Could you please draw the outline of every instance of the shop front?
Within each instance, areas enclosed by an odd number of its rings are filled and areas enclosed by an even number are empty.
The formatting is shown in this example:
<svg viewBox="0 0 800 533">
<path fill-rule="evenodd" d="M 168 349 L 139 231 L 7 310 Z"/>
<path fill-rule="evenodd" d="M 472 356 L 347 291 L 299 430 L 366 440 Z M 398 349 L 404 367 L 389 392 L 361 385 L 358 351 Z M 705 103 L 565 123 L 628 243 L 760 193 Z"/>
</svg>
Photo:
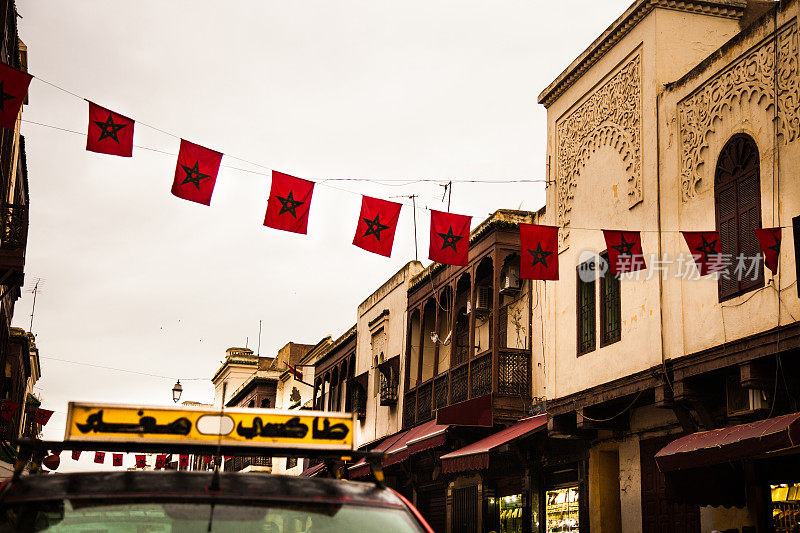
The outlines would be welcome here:
<svg viewBox="0 0 800 533">
<path fill-rule="evenodd" d="M 537 533 L 542 531 L 542 516 L 537 472 L 541 465 L 541 444 L 546 438 L 547 415 L 540 415 L 522 420 L 511 426 L 445 455 L 440 458 L 442 471 L 449 479 L 448 489 L 450 504 L 448 511 L 450 526 L 447 530 L 455 532 L 465 531 L 507 533 Z"/>
<path fill-rule="evenodd" d="M 760 532 L 791 533 L 800 531 L 800 412 L 727 428 L 691 434 L 670 442 L 656 454 L 655 459 L 666 478 L 667 496 L 672 499 L 706 507 L 703 529 L 732 530 L 747 532 Z"/>
</svg>

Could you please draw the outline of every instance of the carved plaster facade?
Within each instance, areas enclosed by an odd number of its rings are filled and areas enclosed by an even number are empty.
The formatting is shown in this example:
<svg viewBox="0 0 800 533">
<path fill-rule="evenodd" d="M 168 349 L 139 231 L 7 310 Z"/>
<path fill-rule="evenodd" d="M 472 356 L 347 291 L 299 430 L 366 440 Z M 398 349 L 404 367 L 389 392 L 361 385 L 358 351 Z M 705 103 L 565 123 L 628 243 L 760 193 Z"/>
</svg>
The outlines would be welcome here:
<svg viewBox="0 0 800 533">
<path fill-rule="evenodd" d="M 731 110 L 736 102 L 747 100 L 767 108 L 773 105 L 775 90 L 774 67 L 776 55 L 774 38 L 770 36 L 711 78 L 680 102 L 678 107 L 681 147 L 681 199 L 685 202 L 696 196 L 702 177 L 698 168 L 704 163 L 702 152 L 708 145 L 707 136 L 714 132 L 715 121 L 723 120 L 726 110 Z M 798 64 L 797 21 L 792 21 L 779 31 L 777 56 L 778 68 L 777 84 L 778 100 L 778 132 L 785 144 L 794 141 L 800 132 L 800 119 L 798 112 L 800 105 L 800 90 Z"/>
<path fill-rule="evenodd" d="M 632 208 L 643 201 L 642 174 L 642 105 L 641 54 L 637 51 L 634 56 L 625 62 L 610 79 L 601 86 L 576 109 L 556 124 L 557 140 L 557 224 L 563 228 L 560 234 L 561 245 L 565 245 L 568 236 L 575 186 L 582 170 L 591 156 L 599 147 L 610 146 L 616 150 L 625 163 L 625 168 L 628 185 L 628 207 Z"/>
</svg>

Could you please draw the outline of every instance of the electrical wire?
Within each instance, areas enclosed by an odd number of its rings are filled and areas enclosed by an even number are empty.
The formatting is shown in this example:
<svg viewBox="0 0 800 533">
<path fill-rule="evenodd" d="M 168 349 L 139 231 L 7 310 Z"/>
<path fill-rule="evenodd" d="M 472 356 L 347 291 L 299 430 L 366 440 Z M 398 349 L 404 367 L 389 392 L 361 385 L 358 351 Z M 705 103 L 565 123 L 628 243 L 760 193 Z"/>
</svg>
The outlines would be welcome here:
<svg viewBox="0 0 800 533">
<path fill-rule="evenodd" d="M 205 377 L 197 378 L 187 378 L 161 375 L 144 372 L 101 365 L 47 356 L 43 356 L 39 355 L 40 359 L 72 364 L 108 370 L 134 374 L 168 380 L 179 379 L 186 381 L 210 381 L 210 378 Z"/>
</svg>

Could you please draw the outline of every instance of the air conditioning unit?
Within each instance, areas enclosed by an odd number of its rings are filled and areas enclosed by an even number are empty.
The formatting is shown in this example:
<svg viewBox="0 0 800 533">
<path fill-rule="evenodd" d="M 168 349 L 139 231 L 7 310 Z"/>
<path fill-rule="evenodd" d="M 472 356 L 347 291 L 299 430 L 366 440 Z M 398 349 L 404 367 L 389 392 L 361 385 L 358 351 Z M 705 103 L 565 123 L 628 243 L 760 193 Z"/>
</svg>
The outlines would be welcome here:
<svg viewBox="0 0 800 533">
<path fill-rule="evenodd" d="M 515 292 L 520 289 L 519 268 L 515 265 L 511 265 L 506 268 L 503 273 L 500 292 L 502 293 L 511 292 Z"/>
<path fill-rule="evenodd" d="M 740 416 L 754 413 L 768 408 L 764 394 L 761 390 L 742 387 L 738 375 L 728 377 L 726 385 L 726 392 L 727 414 L 730 417 Z"/>
<path fill-rule="evenodd" d="M 476 311 L 488 311 L 490 304 L 490 286 L 479 286 L 475 289 L 477 290 L 476 301 Z"/>
</svg>

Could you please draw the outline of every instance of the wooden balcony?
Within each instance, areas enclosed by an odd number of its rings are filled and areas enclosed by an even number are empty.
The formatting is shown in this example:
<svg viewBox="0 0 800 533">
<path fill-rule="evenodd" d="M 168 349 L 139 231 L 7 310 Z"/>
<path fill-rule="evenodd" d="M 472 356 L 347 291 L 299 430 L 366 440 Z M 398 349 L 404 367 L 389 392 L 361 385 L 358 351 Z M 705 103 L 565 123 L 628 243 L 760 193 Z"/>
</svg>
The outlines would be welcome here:
<svg viewBox="0 0 800 533">
<path fill-rule="evenodd" d="M 236 456 L 226 460 L 225 463 L 225 472 L 236 472 L 241 471 L 251 466 L 258 467 L 272 467 L 272 458 L 263 456 L 249 457 L 240 457 Z"/>
<path fill-rule="evenodd" d="M 21 286 L 24 282 L 23 274 L 28 227 L 28 209 L 26 204 L 4 204 L 0 209 L 0 277 L 3 281 L 0 284 Z"/>
<path fill-rule="evenodd" d="M 526 350 L 504 348 L 497 351 L 497 387 L 492 386 L 494 372 L 492 363 L 493 351 L 489 350 L 478 354 L 470 361 L 451 368 L 447 371 L 412 388 L 404 395 L 403 418 L 403 427 L 407 428 L 434 418 L 437 409 L 456 404 L 466 400 L 492 394 L 492 403 L 495 419 L 517 419 L 526 416 L 531 399 L 531 352 Z"/>
</svg>

